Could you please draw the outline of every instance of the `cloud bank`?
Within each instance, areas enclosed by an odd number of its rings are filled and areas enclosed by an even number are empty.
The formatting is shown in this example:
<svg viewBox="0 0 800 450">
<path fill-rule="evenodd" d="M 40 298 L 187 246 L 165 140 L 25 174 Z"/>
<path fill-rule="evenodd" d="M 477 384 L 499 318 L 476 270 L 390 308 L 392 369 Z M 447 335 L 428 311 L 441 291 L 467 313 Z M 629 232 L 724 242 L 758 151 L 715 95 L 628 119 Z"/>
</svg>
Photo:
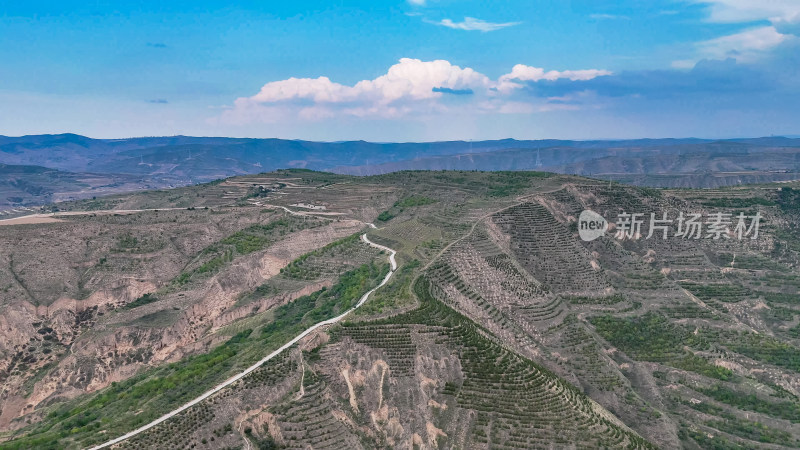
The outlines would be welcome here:
<svg viewBox="0 0 800 450">
<path fill-rule="evenodd" d="M 602 69 L 552 70 L 520 64 L 498 77 L 491 77 L 468 67 L 461 67 L 444 60 L 427 61 L 405 58 L 389 68 L 384 75 L 349 85 L 335 82 L 326 77 L 310 78 L 292 78 L 267 83 L 255 95 L 240 98 L 208 123 L 213 126 L 228 126 L 253 132 L 287 133 L 291 130 L 298 135 L 316 131 L 339 138 L 406 139 L 424 134 L 429 139 L 454 139 L 472 135 L 501 137 L 535 132 L 542 136 L 559 134 L 563 137 L 704 136 L 728 137 L 742 135 L 780 134 L 797 128 L 800 81 L 795 75 L 800 68 L 800 53 L 794 43 L 786 41 L 774 47 L 770 56 L 755 63 L 745 63 L 733 57 L 722 59 L 707 58 L 693 64 L 689 69 L 634 70 L 613 73 Z"/>
<path fill-rule="evenodd" d="M 766 58 L 782 45 L 797 44 L 800 39 L 800 0 L 770 0 L 766 1 L 740 0 L 691 0 L 708 8 L 707 22 L 749 25 L 769 21 L 769 25 L 760 24 L 732 34 L 696 43 L 694 57 L 689 59 L 674 61 L 673 66 L 679 68 L 690 68 L 703 59 L 716 59 L 721 60 L 732 58 L 741 63 L 756 63 Z"/>
<path fill-rule="evenodd" d="M 761 1 L 745 0 L 695 0 L 695 3 L 708 5 L 710 11 L 709 20 L 713 22 L 726 23 L 732 23 L 753 22 L 763 20 L 768 20 L 774 23 L 800 23 L 800 2 L 793 0 L 765 0 Z"/>
<path fill-rule="evenodd" d="M 348 116 L 362 118 L 394 118 L 406 116 L 469 110 L 474 112 L 521 113 L 569 107 L 563 98 L 553 99 L 531 97 L 526 91 L 526 86 L 531 83 L 565 80 L 578 83 L 610 75 L 609 71 L 596 69 L 556 71 L 518 64 L 508 73 L 495 80 L 468 67 L 463 68 L 444 60 L 425 61 L 403 57 L 383 75 L 371 80 L 362 80 L 351 86 L 335 82 L 324 76 L 316 78 L 294 78 L 266 83 L 256 95 L 237 99 L 233 106 L 223 113 L 222 121 L 230 123 L 274 122 L 288 119 L 319 120 L 336 116 Z"/>
</svg>

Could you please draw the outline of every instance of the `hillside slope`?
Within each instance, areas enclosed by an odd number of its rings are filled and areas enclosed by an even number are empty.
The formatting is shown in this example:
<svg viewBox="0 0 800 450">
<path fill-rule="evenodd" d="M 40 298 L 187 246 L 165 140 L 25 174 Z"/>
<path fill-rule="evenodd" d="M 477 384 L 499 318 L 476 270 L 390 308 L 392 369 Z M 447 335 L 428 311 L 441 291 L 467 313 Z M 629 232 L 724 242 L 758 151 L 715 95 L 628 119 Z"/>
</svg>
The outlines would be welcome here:
<svg viewBox="0 0 800 450">
<path fill-rule="evenodd" d="M 190 400 L 278 347 L 309 326 L 343 310 L 384 276 L 386 257 L 357 239 L 364 230 L 376 242 L 397 250 L 399 268 L 390 281 L 344 323 L 319 330 L 233 386 L 122 445 L 131 448 L 220 447 L 359 448 L 529 448 L 537 446 L 707 448 L 797 447 L 800 404 L 799 264 L 800 185 L 782 184 L 707 190 L 655 190 L 542 172 L 402 172 L 364 178 L 296 170 L 234 178 L 211 184 L 62 204 L 60 209 L 74 212 L 48 224 L 0 226 L 4 255 L 0 287 L 4 287 L 0 349 L 3 353 L 2 448 L 84 448 L 123 434 Z M 612 232 L 589 243 L 578 238 L 577 217 L 588 208 L 613 222 L 619 212 L 643 213 L 646 231 L 651 213 L 762 214 L 759 239 L 616 238 Z"/>
</svg>

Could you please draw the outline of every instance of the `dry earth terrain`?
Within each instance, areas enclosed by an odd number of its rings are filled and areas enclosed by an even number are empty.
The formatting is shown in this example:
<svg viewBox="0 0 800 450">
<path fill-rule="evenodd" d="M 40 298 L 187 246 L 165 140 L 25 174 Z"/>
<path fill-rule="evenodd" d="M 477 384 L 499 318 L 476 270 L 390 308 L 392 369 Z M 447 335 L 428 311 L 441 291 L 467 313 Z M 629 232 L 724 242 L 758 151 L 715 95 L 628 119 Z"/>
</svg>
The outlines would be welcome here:
<svg viewBox="0 0 800 450">
<path fill-rule="evenodd" d="M 56 204 L 54 221 L 0 226 L 1 448 L 86 448 L 124 434 L 184 404 L 267 355 L 310 326 L 347 310 L 387 274 L 386 254 L 359 239 L 359 234 L 397 251 L 398 268 L 391 280 L 342 323 L 319 329 L 233 385 L 158 426 L 116 445 L 126 448 L 688 448 L 788 448 L 800 446 L 800 246 L 800 184 L 785 183 L 702 190 L 639 188 L 579 177 L 532 172 L 401 172 L 364 178 L 296 170 L 233 178 L 204 185 Z M 617 239 L 612 232 L 589 243 L 579 239 L 577 219 L 587 208 L 613 221 L 620 212 L 644 213 L 643 231 L 650 226 L 650 213 L 725 213 L 763 216 L 758 239 L 689 239 L 670 237 Z"/>
</svg>

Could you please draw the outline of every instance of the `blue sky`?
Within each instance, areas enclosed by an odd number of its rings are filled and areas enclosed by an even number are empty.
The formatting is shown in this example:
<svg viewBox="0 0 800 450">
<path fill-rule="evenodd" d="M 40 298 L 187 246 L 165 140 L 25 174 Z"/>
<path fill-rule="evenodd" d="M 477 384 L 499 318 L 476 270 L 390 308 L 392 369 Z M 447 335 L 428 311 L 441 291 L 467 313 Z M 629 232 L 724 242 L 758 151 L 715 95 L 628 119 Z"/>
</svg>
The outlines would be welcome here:
<svg viewBox="0 0 800 450">
<path fill-rule="evenodd" d="M 72 132 L 101 138 L 173 134 L 297 138 L 323 140 L 417 141 L 446 139 L 533 138 L 734 137 L 800 133 L 800 0 L 746 0 L 678 1 L 534 0 L 498 2 L 449 0 L 241 2 L 236 7 L 206 0 L 145 2 L 120 6 L 107 1 L 9 2 L 0 11 L 0 135 Z"/>
</svg>

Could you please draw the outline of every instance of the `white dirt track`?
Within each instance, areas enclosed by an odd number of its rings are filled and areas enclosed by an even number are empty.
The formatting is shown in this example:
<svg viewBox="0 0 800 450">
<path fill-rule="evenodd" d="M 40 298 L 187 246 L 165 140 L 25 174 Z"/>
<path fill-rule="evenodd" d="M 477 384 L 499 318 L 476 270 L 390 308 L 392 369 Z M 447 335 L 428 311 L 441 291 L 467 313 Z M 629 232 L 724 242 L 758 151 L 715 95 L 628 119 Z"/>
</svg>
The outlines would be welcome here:
<svg viewBox="0 0 800 450">
<path fill-rule="evenodd" d="M 210 397 L 243 378 L 264 364 L 292 346 L 305 337 L 319 328 L 339 322 L 350 313 L 364 304 L 372 293 L 387 283 L 397 268 L 397 264 L 395 259 L 396 251 L 388 247 L 370 241 L 365 233 L 360 237 L 365 243 L 376 248 L 389 252 L 389 261 L 392 267 L 380 284 L 363 295 L 356 305 L 339 316 L 317 323 L 304 331 L 278 349 L 263 358 L 240 373 L 230 378 L 180 407 L 139 428 L 121 436 L 91 448 L 90 450 L 106 448 L 126 440 L 152 428 L 164 422 Z M 368 224 L 374 229 L 374 224 Z"/>
</svg>

